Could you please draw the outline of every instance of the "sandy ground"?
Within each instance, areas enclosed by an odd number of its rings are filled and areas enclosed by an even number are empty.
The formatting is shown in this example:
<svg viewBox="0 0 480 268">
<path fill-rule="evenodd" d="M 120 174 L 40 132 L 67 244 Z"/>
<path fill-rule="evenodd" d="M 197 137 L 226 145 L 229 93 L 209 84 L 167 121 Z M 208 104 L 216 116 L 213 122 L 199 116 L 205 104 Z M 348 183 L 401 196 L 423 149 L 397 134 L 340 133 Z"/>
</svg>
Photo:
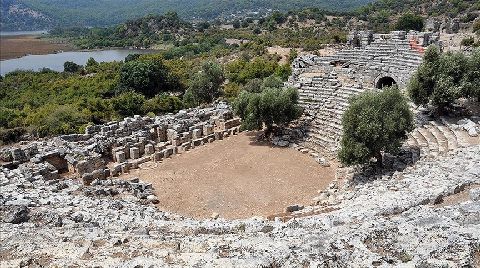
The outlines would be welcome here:
<svg viewBox="0 0 480 268">
<path fill-rule="evenodd" d="M 160 202 L 158 208 L 191 217 L 198 218 L 210 217 L 214 212 L 225 218 L 246 218 L 254 216 L 268 216 L 282 211 L 287 206 L 294 204 L 310 204 L 317 191 L 326 187 L 334 178 L 335 171 L 334 167 L 325 168 L 320 166 L 309 156 L 289 148 L 272 147 L 266 144 L 254 142 L 254 133 L 241 133 L 241 134 L 197 148 L 159 163 L 147 163 L 140 169 L 132 171 L 125 178 L 138 177 L 142 180 L 153 184 Z"/>
<path fill-rule="evenodd" d="M 48 54 L 53 53 L 57 51 L 65 51 L 73 49 L 65 44 L 60 44 L 54 43 L 46 39 L 41 39 L 37 36 L 26 36 L 2 36 L 0 39 L 0 60 L 4 60 L 16 58 L 31 54 L 39 55 L 40 54 Z"/>
</svg>

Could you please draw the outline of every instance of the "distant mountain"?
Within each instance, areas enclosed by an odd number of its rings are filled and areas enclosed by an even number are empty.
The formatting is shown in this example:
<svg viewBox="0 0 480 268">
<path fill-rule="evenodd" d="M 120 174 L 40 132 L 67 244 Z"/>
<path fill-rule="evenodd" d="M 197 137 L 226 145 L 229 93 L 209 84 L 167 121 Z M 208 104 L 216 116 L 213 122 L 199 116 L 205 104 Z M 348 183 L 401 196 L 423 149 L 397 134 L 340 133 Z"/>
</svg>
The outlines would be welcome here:
<svg viewBox="0 0 480 268">
<path fill-rule="evenodd" d="M 51 0 L 0 0 L 2 8 L 0 24 L 0 30 L 35 30 L 61 26 L 107 26 L 144 16 L 148 14 L 162 14 L 169 11 L 176 11 L 183 19 L 211 19 L 230 16 L 234 14 L 272 10 L 286 11 L 308 7 L 316 7 L 324 9 L 340 11 L 350 10 L 369 3 L 374 0 L 160 0 Z"/>
</svg>

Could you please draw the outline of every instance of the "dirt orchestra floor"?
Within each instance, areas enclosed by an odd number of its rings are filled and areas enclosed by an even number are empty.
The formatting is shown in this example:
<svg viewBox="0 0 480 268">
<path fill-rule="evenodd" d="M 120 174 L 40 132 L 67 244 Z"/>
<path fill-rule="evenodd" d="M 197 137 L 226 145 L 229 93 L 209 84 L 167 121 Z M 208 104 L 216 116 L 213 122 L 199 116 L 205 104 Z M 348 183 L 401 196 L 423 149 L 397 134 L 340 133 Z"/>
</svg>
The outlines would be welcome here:
<svg viewBox="0 0 480 268">
<path fill-rule="evenodd" d="M 290 148 L 273 147 L 265 143 L 255 142 L 255 133 L 243 133 L 230 137 L 224 140 L 211 143 L 165 160 L 159 163 L 147 162 L 140 168 L 122 176 L 124 178 L 138 177 L 144 181 L 152 183 L 160 201 L 158 205 L 159 209 L 195 218 L 204 218 L 209 217 L 214 213 L 218 213 L 221 217 L 231 219 L 258 216 L 266 216 L 283 211 L 286 206 L 296 204 L 310 204 L 316 195 L 318 190 L 324 189 L 335 178 L 335 165 L 325 168 L 316 163 L 312 157 Z"/>
</svg>

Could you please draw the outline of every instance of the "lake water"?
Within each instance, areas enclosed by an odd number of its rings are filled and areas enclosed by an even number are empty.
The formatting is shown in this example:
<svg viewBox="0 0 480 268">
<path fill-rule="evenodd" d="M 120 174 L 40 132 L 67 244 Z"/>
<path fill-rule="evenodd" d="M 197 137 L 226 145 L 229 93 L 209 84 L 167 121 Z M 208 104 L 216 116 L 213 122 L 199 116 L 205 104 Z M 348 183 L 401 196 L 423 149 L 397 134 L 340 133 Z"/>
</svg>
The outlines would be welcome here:
<svg viewBox="0 0 480 268">
<path fill-rule="evenodd" d="M 113 49 L 108 50 L 88 51 L 80 51 L 64 52 L 55 54 L 37 55 L 30 55 L 19 58 L 0 61 L 0 73 L 2 76 L 15 70 L 32 70 L 37 71 L 43 68 L 48 68 L 57 71 L 63 71 L 63 64 L 67 61 L 72 61 L 81 65 L 85 65 L 88 59 L 92 57 L 98 62 L 105 62 L 120 61 L 124 60 L 127 55 L 136 53 L 143 54 L 152 53 L 152 50 Z"/>
</svg>

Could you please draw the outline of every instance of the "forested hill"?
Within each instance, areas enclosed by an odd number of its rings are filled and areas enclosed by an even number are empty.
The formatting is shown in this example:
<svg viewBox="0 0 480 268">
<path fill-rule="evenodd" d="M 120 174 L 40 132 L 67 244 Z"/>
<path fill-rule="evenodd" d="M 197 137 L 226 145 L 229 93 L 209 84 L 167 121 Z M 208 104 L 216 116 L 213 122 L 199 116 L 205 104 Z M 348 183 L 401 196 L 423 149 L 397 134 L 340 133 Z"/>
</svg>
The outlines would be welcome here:
<svg viewBox="0 0 480 268">
<path fill-rule="evenodd" d="M 176 11 L 183 19 L 212 19 L 229 16 L 233 14 L 242 13 L 272 10 L 286 11 L 308 7 L 315 7 L 324 9 L 342 11 L 355 9 L 374 0 L 251 0 L 131 0 L 4 0 L 0 0 L 2 7 L 1 30 L 21 30 L 42 29 L 56 27 L 89 26 L 108 26 L 123 22 L 127 20 L 142 17 L 148 14 L 161 14 L 171 11 Z"/>
</svg>

